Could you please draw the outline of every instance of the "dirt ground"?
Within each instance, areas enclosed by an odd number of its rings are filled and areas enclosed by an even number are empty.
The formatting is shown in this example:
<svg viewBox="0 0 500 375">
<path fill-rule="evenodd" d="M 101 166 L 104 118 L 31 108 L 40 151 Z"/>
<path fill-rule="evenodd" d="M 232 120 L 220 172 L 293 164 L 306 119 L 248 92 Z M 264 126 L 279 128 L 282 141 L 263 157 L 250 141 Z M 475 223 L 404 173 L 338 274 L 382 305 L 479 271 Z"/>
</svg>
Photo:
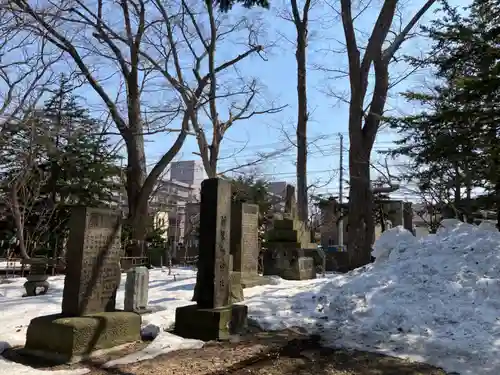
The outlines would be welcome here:
<svg viewBox="0 0 500 375">
<path fill-rule="evenodd" d="M 240 375 L 350 375 L 447 375 L 443 370 L 426 365 L 366 352 L 336 350 L 324 348 L 319 345 L 319 337 L 306 336 L 302 331 L 292 329 L 282 331 L 253 333 L 243 337 L 237 337 L 229 342 L 221 343 L 217 342 L 209 343 L 200 349 L 181 350 L 162 355 L 150 360 L 111 368 L 103 368 L 102 364 L 110 360 L 141 349 L 147 343 L 137 343 L 117 352 L 77 364 L 56 366 L 23 355 L 21 350 L 15 348 L 4 353 L 6 358 L 13 361 L 26 364 L 42 370 L 71 369 L 85 367 L 91 369 L 90 375 L 219 375 L 227 374 Z"/>
</svg>

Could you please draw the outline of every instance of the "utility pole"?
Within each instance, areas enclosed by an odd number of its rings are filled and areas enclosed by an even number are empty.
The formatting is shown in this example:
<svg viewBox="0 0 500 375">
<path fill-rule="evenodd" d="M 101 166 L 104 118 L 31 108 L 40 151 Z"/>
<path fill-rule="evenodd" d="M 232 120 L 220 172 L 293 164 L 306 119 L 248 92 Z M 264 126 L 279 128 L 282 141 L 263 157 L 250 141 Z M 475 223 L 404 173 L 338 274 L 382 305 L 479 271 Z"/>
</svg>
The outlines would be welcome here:
<svg viewBox="0 0 500 375">
<path fill-rule="evenodd" d="M 340 144 L 340 157 L 339 164 L 340 162 L 339 169 L 339 203 L 340 211 L 339 209 L 340 219 L 337 226 L 338 232 L 338 244 L 343 247 L 344 243 L 343 236 L 344 232 L 344 228 L 342 216 L 343 191 L 343 135 L 339 132 Z"/>
</svg>

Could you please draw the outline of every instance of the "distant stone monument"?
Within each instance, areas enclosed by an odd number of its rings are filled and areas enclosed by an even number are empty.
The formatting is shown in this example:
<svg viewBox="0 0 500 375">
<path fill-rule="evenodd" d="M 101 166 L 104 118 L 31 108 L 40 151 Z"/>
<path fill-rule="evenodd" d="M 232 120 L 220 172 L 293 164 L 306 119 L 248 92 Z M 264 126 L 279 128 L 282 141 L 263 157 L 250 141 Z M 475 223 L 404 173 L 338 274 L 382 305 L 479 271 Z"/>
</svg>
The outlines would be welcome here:
<svg viewBox="0 0 500 375">
<path fill-rule="evenodd" d="M 306 275 L 310 275 L 310 278 L 314 278 L 316 273 L 313 274 L 307 270 L 298 270 L 303 265 L 309 265 L 309 260 L 302 262 L 299 258 L 303 257 L 312 258 L 315 266 L 325 268 L 325 260 L 321 253 L 317 250 L 317 245 L 311 243 L 311 233 L 304 222 L 300 221 L 297 216 L 297 206 L 295 196 L 295 188 L 291 185 L 287 185 L 286 190 L 285 212 L 282 219 L 275 219 L 273 222 L 273 228 L 266 233 L 267 240 L 266 244 L 267 248 L 264 258 L 264 276 L 276 275 L 288 279 L 303 279 Z"/>
<path fill-rule="evenodd" d="M 45 258 L 29 258 L 31 259 L 26 259 L 21 262 L 23 266 L 29 265 L 29 275 L 25 277 L 27 280 L 24 285 L 26 292 L 25 297 L 28 297 L 46 294 L 49 288 L 48 277 L 47 272 L 48 264 L 48 260 Z"/>
<path fill-rule="evenodd" d="M 200 245 L 198 263 L 196 304 L 177 308 L 175 319 L 175 333 L 179 336 L 207 341 L 229 339 L 231 334 L 239 332 L 246 326 L 247 318 L 247 307 L 243 305 L 232 305 L 230 301 L 230 233 L 231 211 L 231 183 L 225 179 L 212 178 L 203 181 L 201 188 L 199 241 Z"/>
<path fill-rule="evenodd" d="M 31 354 L 63 362 L 78 360 L 91 355 L 93 351 L 112 348 L 125 343 L 140 340 L 141 316 L 133 312 L 115 311 L 116 293 L 120 283 L 121 272 L 119 263 L 122 252 L 120 240 L 121 235 L 121 213 L 109 210 L 83 207 L 75 207 L 72 211 L 66 255 L 66 271 L 61 314 L 42 316 L 32 319 L 28 328 L 25 350 Z"/>
<path fill-rule="evenodd" d="M 265 284 L 269 280 L 258 275 L 259 249 L 259 227 L 258 223 L 259 217 L 259 205 L 240 202 L 233 202 L 231 210 L 231 253 L 233 257 L 233 266 L 232 270 L 234 274 L 239 274 L 239 278 L 241 283 L 244 288 Z"/>
<path fill-rule="evenodd" d="M 125 285 L 125 289 L 124 310 L 141 314 L 149 313 L 153 310 L 147 308 L 148 301 L 149 279 L 149 272 L 148 268 L 144 266 L 135 267 L 127 271 L 127 276 Z"/>
</svg>

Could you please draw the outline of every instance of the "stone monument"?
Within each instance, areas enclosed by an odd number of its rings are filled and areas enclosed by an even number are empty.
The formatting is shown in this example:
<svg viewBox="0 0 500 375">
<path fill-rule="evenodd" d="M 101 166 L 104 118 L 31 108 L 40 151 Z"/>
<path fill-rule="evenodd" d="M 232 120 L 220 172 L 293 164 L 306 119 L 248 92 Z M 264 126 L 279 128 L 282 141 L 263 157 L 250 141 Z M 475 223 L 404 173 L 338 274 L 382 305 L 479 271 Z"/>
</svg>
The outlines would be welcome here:
<svg viewBox="0 0 500 375">
<path fill-rule="evenodd" d="M 32 319 L 28 328 L 25 349 L 28 353 L 63 362 L 70 362 L 92 355 L 93 351 L 112 348 L 130 342 L 140 340 L 141 316 L 135 313 L 115 310 L 116 293 L 120 283 L 121 274 L 119 262 L 122 254 L 121 239 L 121 213 L 109 210 L 83 207 L 75 207 L 72 211 L 66 257 L 66 273 L 63 294 L 62 313 L 39 317 Z"/>
<path fill-rule="evenodd" d="M 204 341 L 229 339 L 230 335 L 239 332 L 247 325 L 247 305 L 232 305 L 230 301 L 230 237 L 231 203 L 231 183 L 225 179 L 212 178 L 203 181 L 201 188 L 200 217 L 199 241 L 200 245 L 198 263 L 196 304 L 177 308 L 175 319 L 175 334 L 187 338 L 199 339 Z"/>
<path fill-rule="evenodd" d="M 286 191 L 285 211 L 283 218 L 274 220 L 272 229 L 267 232 L 267 250 L 264 256 L 264 275 L 275 275 L 289 279 L 303 279 L 304 275 L 311 275 L 311 278 L 316 277 L 316 272 L 313 277 L 311 272 L 307 270 L 302 271 L 296 267 L 304 265 L 309 265 L 310 260 L 299 261 L 302 257 L 312 258 L 315 266 L 325 268 L 325 260 L 317 250 L 317 245 L 311 243 L 311 233 L 304 222 L 300 221 L 297 217 L 297 211 L 295 195 L 295 190 L 293 186 L 287 184 Z"/>
<path fill-rule="evenodd" d="M 141 314 L 149 313 L 153 310 L 147 308 L 148 301 L 149 279 L 149 272 L 148 268 L 144 266 L 135 267 L 127 271 L 127 276 L 125 285 L 125 289 L 124 310 Z"/>
<path fill-rule="evenodd" d="M 45 258 L 31 258 L 21 261 L 23 266 L 29 265 L 30 267 L 28 276 L 26 276 L 27 281 L 23 284 L 27 293 L 22 297 L 28 297 L 46 294 L 49 288 L 48 277 L 47 273 L 48 265 L 48 260 Z"/>
<path fill-rule="evenodd" d="M 240 282 L 244 288 L 265 284 L 269 281 L 258 274 L 259 248 L 259 228 L 258 224 L 259 216 L 259 209 L 258 205 L 236 201 L 232 203 L 231 214 L 231 253 L 233 257 L 233 273 L 239 274 Z"/>
</svg>

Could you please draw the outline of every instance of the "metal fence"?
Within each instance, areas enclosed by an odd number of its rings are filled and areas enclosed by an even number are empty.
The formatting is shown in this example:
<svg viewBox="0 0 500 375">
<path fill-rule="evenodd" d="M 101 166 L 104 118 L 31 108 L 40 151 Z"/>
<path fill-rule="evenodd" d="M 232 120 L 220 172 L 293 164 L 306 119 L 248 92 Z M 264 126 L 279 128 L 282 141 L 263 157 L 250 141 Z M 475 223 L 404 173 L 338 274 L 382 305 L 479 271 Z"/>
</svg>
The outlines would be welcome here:
<svg viewBox="0 0 500 375">
<path fill-rule="evenodd" d="M 29 274 L 30 268 L 30 264 L 22 264 L 23 258 L 0 258 L 0 276 L 7 278 L 20 277 L 24 277 Z M 46 258 L 48 266 L 47 269 L 47 273 L 53 276 L 56 275 L 61 275 L 65 274 L 65 259 L 61 257 L 55 258 Z M 149 263 L 149 259 L 146 257 L 122 257 L 120 260 L 120 265 L 122 272 L 124 272 L 133 267 L 145 265 L 146 267 Z"/>
</svg>

